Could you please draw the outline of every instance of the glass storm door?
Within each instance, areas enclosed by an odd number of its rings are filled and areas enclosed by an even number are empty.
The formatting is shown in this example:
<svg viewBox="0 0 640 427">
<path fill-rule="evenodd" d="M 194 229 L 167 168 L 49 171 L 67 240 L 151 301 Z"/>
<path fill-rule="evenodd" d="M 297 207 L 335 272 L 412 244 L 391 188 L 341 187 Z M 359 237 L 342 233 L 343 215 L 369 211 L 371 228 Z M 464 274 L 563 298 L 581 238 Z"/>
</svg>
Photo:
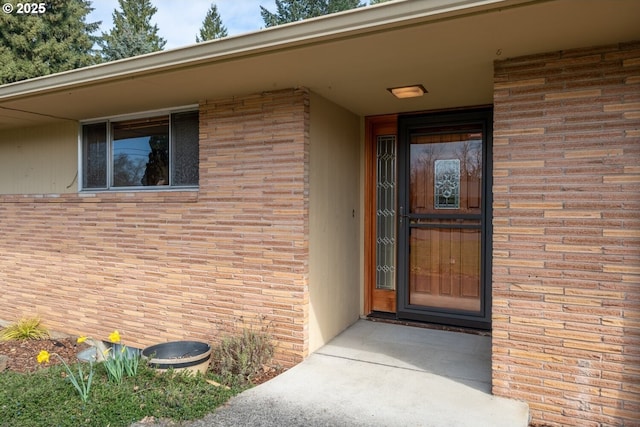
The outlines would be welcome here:
<svg viewBox="0 0 640 427">
<path fill-rule="evenodd" d="M 400 169 L 399 236 L 398 317 L 461 326 L 488 328 L 490 324 L 487 233 L 485 225 L 487 200 L 486 196 L 487 180 L 486 155 L 490 134 L 491 110 L 476 110 L 471 112 L 441 115 L 415 116 L 400 119 L 399 126 L 400 139 L 399 154 Z"/>
</svg>

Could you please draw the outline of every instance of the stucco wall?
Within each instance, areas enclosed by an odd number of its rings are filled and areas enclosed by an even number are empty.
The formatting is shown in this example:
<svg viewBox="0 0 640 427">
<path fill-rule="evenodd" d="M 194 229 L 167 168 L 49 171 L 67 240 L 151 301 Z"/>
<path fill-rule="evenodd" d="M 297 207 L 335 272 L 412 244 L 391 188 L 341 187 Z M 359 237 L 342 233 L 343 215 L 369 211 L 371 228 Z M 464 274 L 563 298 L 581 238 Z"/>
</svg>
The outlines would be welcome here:
<svg viewBox="0 0 640 427">
<path fill-rule="evenodd" d="M 251 96 L 207 101 L 200 104 L 200 182 L 198 191 L 152 191 L 0 196 L 0 288 L 0 317 L 9 321 L 25 316 L 39 315 L 47 328 L 105 339 L 114 328 L 119 330 L 126 344 L 140 347 L 169 340 L 190 339 L 214 341 L 244 325 L 256 328 L 267 328 L 277 342 L 277 360 L 286 367 L 302 360 L 308 352 L 308 198 L 308 91 L 293 89 Z"/>
<path fill-rule="evenodd" d="M 314 351 L 358 319 L 360 311 L 361 266 L 360 261 L 361 244 L 360 229 L 360 130 L 359 117 L 317 95 L 312 94 L 310 108 L 310 225 L 310 257 L 309 296 L 310 300 L 309 325 L 309 350 Z"/>
<path fill-rule="evenodd" d="M 493 255 L 493 390 L 494 394 L 528 401 L 534 421 L 545 425 L 593 427 L 605 425 L 627 426 L 640 424 L 640 222 L 640 43 L 549 53 L 497 62 L 495 66 L 494 120 Z"/>
<path fill-rule="evenodd" d="M 65 121 L 65 122 L 31 128 L 21 128 L 8 130 L 0 132 L 0 156 L 2 163 L 0 170 L 0 194 L 32 194 L 55 193 L 72 193 L 77 192 L 77 180 L 78 126 L 76 122 Z"/>
</svg>

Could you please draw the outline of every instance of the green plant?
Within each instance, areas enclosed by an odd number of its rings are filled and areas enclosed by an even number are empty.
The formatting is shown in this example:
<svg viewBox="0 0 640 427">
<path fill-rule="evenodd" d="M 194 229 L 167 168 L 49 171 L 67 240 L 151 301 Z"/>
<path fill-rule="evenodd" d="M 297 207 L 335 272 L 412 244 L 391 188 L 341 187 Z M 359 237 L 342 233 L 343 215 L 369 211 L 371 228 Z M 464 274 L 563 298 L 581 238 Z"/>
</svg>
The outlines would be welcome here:
<svg viewBox="0 0 640 427">
<path fill-rule="evenodd" d="M 214 386 L 206 380 L 213 376 L 193 375 L 181 375 L 177 373 L 159 373 L 142 362 L 135 377 L 124 376 L 120 385 L 108 380 L 103 363 L 94 363 L 94 373 L 90 399 L 85 403 L 66 381 L 60 381 L 61 376 L 69 375 L 63 365 L 52 365 L 34 372 L 25 374 L 9 371 L 0 374 L 0 427 L 61 427 L 94 426 L 126 427 L 147 417 L 173 420 L 166 425 L 181 425 L 183 421 L 201 418 L 214 410 L 240 391 L 238 388 L 229 390 Z"/>
<path fill-rule="evenodd" d="M 86 379 L 81 363 L 77 363 L 77 375 L 72 371 L 67 363 L 57 354 L 53 353 L 62 363 L 67 372 L 67 377 L 70 381 L 77 391 L 83 402 L 87 403 L 94 375 L 93 363 L 91 361 L 88 373 Z M 38 363 L 48 363 L 52 354 L 45 350 L 41 350 L 37 357 Z"/>
<path fill-rule="evenodd" d="M 0 340 L 4 341 L 15 340 L 41 339 L 49 337 L 49 331 L 41 324 L 41 320 L 36 317 L 31 318 L 24 318 L 6 327 L 0 334 Z"/>
<path fill-rule="evenodd" d="M 125 372 L 128 376 L 132 377 L 137 375 L 140 363 L 141 357 L 135 353 L 135 355 L 125 354 L 125 360 L 124 364 Z M 122 348 L 122 352 L 126 352 L 126 348 L 124 345 Z"/>
<path fill-rule="evenodd" d="M 270 335 L 263 331 L 254 331 L 248 328 L 243 328 L 241 335 L 225 337 L 213 351 L 213 371 L 221 377 L 222 381 L 231 384 L 242 386 L 247 385 L 270 361 L 273 355 L 274 350 L 274 346 Z"/>
<path fill-rule="evenodd" d="M 130 354 L 125 345 L 121 345 L 119 351 L 113 346 L 106 350 L 104 365 L 110 380 L 118 384 L 122 383 L 122 379 L 125 374 L 131 377 L 137 375 L 140 359 L 140 355 L 136 354 Z M 112 344 L 118 344 L 122 341 L 119 332 L 116 330 L 108 336 Z"/>
</svg>

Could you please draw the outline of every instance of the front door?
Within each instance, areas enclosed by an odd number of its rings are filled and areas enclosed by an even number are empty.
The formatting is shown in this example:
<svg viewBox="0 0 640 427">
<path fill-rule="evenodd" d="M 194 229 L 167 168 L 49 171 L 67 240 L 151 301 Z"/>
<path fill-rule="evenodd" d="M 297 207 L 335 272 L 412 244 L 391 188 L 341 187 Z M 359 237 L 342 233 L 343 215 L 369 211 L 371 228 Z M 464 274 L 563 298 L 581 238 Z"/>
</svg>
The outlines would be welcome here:
<svg viewBox="0 0 640 427">
<path fill-rule="evenodd" d="M 484 109 L 458 113 L 416 115 L 399 118 L 398 165 L 398 250 L 397 317 L 453 325 L 488 329 L 490 325 L 490 253 L 488 220 L 490 175 L 487 170 L 492 118 L 491 110 Z"/>
</svg>

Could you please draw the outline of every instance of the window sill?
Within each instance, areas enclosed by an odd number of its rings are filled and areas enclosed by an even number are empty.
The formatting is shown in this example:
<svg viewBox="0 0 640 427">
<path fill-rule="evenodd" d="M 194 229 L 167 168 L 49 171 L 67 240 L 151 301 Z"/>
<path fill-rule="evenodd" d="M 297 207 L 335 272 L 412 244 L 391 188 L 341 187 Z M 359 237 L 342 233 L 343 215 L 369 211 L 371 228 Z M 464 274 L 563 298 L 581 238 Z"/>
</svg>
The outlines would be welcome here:
<svg viewBox="0 0 640 427">
<path fill-rule="evenodd" d="M 9 195 L 0 195 L 0 203 L 137 203 L 194 203 L 198 201 L 199 197 L 199 188 L 171 188 L 173 189 L 151 190 L 110 190 L 88 191 L 84 190 L 76 193 L 48 194 L 35 194 L 21 195 L 17 194 Z"/>
<path fill-rule="evenodd" d="M 150 186 L 146 187 L 124 187 L 118 188 L 118 187 L 106 189 L 80 189 L 77 194 L 89 194 L 98 193 L 102 194 L 107 193 L 139 193 L 144 194 L 148 193 L 181 192 L 195 192 L 199 191 L 199 187 L 180 187 L 158 186 Z"/>
<path fill-rule="evenodd" d="M 159 202 L 163 203 L 176 202 L 195 202 L 198 200 L 199 188 L 164 188 L 160 189 L 156 188 L 148 189 L 130 189 L 90 190 L 83 190 L 76 194 L 77 197 L 85 199 L 99 198 L 103 202 L 114 201 L 120 203 L 126 202 L 137 203 L 154 203 Z"/>
</svg>

